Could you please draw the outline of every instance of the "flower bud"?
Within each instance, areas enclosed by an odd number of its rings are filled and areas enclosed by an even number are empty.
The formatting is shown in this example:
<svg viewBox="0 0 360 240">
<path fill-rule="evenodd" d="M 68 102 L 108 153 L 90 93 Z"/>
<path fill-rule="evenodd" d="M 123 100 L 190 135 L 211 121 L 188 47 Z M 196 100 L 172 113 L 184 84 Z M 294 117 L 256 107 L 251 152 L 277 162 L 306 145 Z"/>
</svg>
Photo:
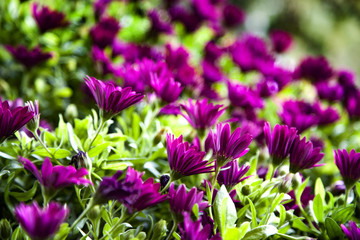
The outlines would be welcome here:
<svg viewBox="0 0 360 240">
<path fill-rule="evenodd" d="M 153 141 L 154 146 L 161 142 L 165 135 L 165 128 L 161 128 L 154 138 Z"/>
<path fill-rule="evenodd" d="M 40 121 L 39 104 L 37 100 L 33 101 L 35 102 L 30 101 L 26 102 L 26 106 L 28 107 L 28 111 L 31 112 L 35 113 L 34 114 L 33 118 L 26 124 L 27 129 L 32 132 L 35 133 L 39 127 Z"/>
<path fill-rule="evenodd" d="M 1 219 L 0 224 L 0 239 L 10 239 L 10 237 L 12 234 L 12 229 L 10 224 L 7 219 Z"/>
<path fill-rule="evenodd" d="M 302 178 L 300 174 L 301 173 L 296 173 L 293 177 L 291 182 L 292 186 L 293 189 L 295 190 L 300 186 L 302 182 Z"/>
<path fill-rule="evenodd" d="M 294 174 L 290 173 L 286 175 L 281 182 L 281 183 L 278 184 L 278 187 L 279 193 L 288 193 L 291 189 L 292 181 Z"/>
<path fill-rule="evenodd" d="M 251 187 L 248 185 L 244 185 L 241 189 L 241 193 L 245 196 L 249 195 L 251 192 Z"/>
<path fill-rule="evenodd" d="M 92 207 L 90 211 L 89 211 L 87 215 L 90 220 L 92 221 L 96 221 L 100 216 L 100 208 L 97 204 L 96 206 Z"/>
<path fill-rule="evenodd" d="M 160 220 L 154 225 L 153 232 L 151 239 L 152 240 L 156 240 L 161 239 L 166 236 L 167 230 L 167 225 L 165 220 Z"/>
<path fill-rule="evenodd" d="M 75 165 L 73 166 L 77 169 L 82 168 L 87 168 L 86 165 L 86 156 L 84 152 L 80 151 L 77 154 L 72 156 L 70 163 L 70 165 Z"/>
<path fill-rule="evenodd" d="M 160 177 L 161 189 L 165 188 L 165 187 L 168 183 L 170 179 L 170 176 L 166 174 L 164 175 L 163 175 Z"/>
<path fill-rule="evenodd" d="M 78 116 L 78 112 L 77 108 L 75 104 L 69 104 L 65 111 L 65 117 L 67 120 L 71 120 L 77 118 Z"/>
</svg>

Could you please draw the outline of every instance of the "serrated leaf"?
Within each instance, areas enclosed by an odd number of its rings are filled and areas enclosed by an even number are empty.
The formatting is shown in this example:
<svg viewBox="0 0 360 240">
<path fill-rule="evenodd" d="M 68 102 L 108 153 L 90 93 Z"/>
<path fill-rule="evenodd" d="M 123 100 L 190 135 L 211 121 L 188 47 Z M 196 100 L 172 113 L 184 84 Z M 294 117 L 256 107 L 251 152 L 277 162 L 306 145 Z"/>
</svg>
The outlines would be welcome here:
<svg viewBox="0 0 360 240">
<path fill-rule="evenodd" d="M 224 234 L 227 227 L 233 227 L 237 219 L 237 214 L 235 206 L 224 185 L 222 185 L 215 198 L 214 205 L 214 209 L 215 221 L 218 225 L 220 229 L 221 235 L 223 235 Z"/>
<path fill-rule="evenodd" d="M 325 220 L 325 226 L 327 233 L 328 237 L 331 239 L 342 239 L 344 238 L 344 234 L 341 228 L 332 218 L 328 217 Z"/>
<path fill-rule="evenodd" d="M 321 197 L 320 193 L 316 195 L 313 201 L 313 210 L 315 217 L 318 223 L 319 222 L 323 222 L 324 220 L 324 216 L 323 201 Z"/>
<path fill-rule="evenodd" d="M 35 195 L 37 188 L 38 184 L 38 180 L 37 182 L 36 180 L 32 188 L 29 190 L 25 192 L 10 192 L 8 193 L 19 201 L 24 202 L 29 200 Z"/>
<path fill-rule="evenodd" d="M 255 228 L 246 233 L 243 239 L 241 240 L 258 240 L 265 239 L 271 236 L 276 234 L 278 232 L 277 228 L 271 225 L 264 225 Z"/>
</svg>

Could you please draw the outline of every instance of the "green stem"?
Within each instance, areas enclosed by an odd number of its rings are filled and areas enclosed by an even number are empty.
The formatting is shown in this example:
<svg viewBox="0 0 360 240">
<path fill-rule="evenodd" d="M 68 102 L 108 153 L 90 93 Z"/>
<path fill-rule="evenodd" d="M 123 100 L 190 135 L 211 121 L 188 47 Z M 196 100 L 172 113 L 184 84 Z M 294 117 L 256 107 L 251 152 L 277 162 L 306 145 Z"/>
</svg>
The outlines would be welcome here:
<svg viewBox="0 0 360 240">
<path fill-rule="evenodd" d="M 171 239 L 171 238 L 173 234 L 177 228 L 177 224 L 178 224 L 176 220 L 175 221 L 174 219 L 172 228 L 166 239 L 167 240 Z"/>
<path fill-rule="evenodd" d="M 92 198 L 89 203 L 85 210 L 82 213 L 78 218 L 74 221 L 69 230 L 70 233 L 74 228 L 86 215 L 92 208 L 95 204 L 93 200 L 93 198 Z"/>
<path fill-rule="evenodd" d="M 88 152 L 91 148 L 91 147 L 98 135 L 102 129 L 106 121 L 103 120 L 103 117 L 100 117 L 100 123 L 98 128 L 95 134 L 95 135 L 90 143 L 86 152 Z"/>
<path fill-rule="evenodd" d="M 272 168 L 272 172 L 270 177 L 270 181 L 271 183 L 274 176 L 277 166 L 276 167 L 273 163 Z"/>
<path fill-rule="evenodd" d="M 347 205 L 348 198 L 350 190 L 349 188 L 346 188 L 345 198 L 344 207 L 348 206 Z"/>
<path fill-rule="evenodd" d="M 270 207 L 269 207 L 266 215 L 266 219 L 264 224 L 266 225 L 268 222 L 270 218 L 271 213 L 270 212 L 272 205 L 273 204 L 270 204 Z M 274 201 L 279 193 L 280 192 L 276 192 L 275 197 L 273 198 L 273 202 Z"/>
<path fill-rule="evenodd" d="M 209 204 L 210 205 L 209 208 L 209 214 L 212 219 L 214 219 L 213 216 L 212 211 L 213 193 L 214 191 L 217 178 L 220 171 L 220 167 L 218 166 L 217 165 L 215 172 L 214 178 L 212 180 L 211 193 L 210 191 L 211 201 Z"/>
<path fill-rule="evenodd" d="M 35 130 L 34 132 L 32 132 L 35 137 L 37 140 L 42 146 L 49 154 L 53 159 L 54 157 L 54 156 L 46 146 L 39 136 Z"/>
<path fill-rule="evenodd" d="M 170 178 L 168 182 L 164 188 L 160 191 L 161 194 L 165 192 L 169 187 L 172 181 L 172 177 L 170 174 Z"/>
<path fill-rule="evenodd" d="M 298 205 L 300 210 L 309 224 L 311 228 L 315 233 L 320 234 L 320 233 L 317 229 L 313 224 L 310 218 L 310 217 L 305 211 L 302 206 L 301 202 L 296 201 L 297 205 Z"/>
</svg>

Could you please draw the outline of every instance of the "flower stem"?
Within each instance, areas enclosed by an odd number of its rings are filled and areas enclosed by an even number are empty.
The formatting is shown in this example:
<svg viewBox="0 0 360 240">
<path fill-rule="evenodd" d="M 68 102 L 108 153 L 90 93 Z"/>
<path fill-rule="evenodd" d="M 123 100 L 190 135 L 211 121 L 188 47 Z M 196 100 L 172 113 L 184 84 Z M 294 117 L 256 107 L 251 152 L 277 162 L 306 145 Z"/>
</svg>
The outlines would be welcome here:
<svg viewBox="0 0 360 240">
<path fill-rule="evenodd" d="M 270 182 L 272 182 L 273 177 L 274 177 L 277 166 L 276 167 L 273 163 L 272 168 L 272 170 L 270 178 Z"/>
<path fill-rule="evenodd" d="M 171 230 L 166 239 L 167 240 L 169 240 L 170 239 L 177 228 L 177 224 L 178 224 L 176 220 L 174 220 L 173 223 L 173 225 Z"/>
<path fill-rule="evenodd" d="M 345 198 L 344 207 L 346 207 L 347 206 L 348 198 L 350 191 L 350 189 L 348 188 L 346 188 Z"/>
<path fill-rule="evenodd" d="M 210 205 L 209 208 L 209 214 L 212 219 L 215 219 L 213 218 L 212 209 L 213 195 L 214 191 L 217 178 L 220 171 L 220 167 L 218 166 L 216 166 L 214 178 L 212 179 L 212 183 L 210 195 L 211 197 L 211 202 L 208 204 Z"/>
<path fill-rule="evenodd" d="M 92 145 L 102 129 L 106 121 L 103 120 L 103 117 L 100 117 L 100 121 L 99 126 L 95 134 L 95 135 L 90 143 L 86 152 L 88 152 L 91 148 Z"/>
<path fill-rule="evenodd" d="M 37 140 L 42 146 L 49 154 L 53 159 L 54 157 L 53 155 L 48 148 L 46 146 L 39 136 L 35 130 L 34 132 L 32 132 L 34 136 Z"/>
<path fill-rule="evenodd" d="M 299 202 L 296 200 L 297 205 L 298 205 L 300 210 L 309 224 L 311 228 L 316 234 L 320 234 L 320 233 L 317 229 L 313 224 L 310 218 L 310 217 L 305 211 L 302 206 L 301 202 Z"/>
<path fill-rule="evenodd" d="M 92 208 L 95 204 L 93 200 L 93 197 L 88 204 L 88 206 L 86 208 L 78 218 L 74 221 L 69 230 L 70 233 L 74 228 L 86 215 Z"/>
</svg>

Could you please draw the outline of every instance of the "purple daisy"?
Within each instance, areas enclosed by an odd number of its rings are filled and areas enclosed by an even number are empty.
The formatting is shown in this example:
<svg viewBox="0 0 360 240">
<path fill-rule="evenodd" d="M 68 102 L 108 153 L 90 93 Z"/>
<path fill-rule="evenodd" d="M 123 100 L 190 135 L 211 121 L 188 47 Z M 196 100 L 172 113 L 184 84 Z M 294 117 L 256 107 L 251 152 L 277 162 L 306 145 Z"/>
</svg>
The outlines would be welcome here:
<svg viewBox="0 0 360 240">
<path fill-rule="evenodd" d="M 224 24 L 228 27 L 236 27 L 244 23 L 245 19 L 245 14 L 238 6 L 230 4 L 228 4 L 224 6 L 222 13 Z"/>
<path fill-rule="evenodd" d="M 360 227 L 359 229 L 354 221 L 350 221 L 348 225 L 348 229 L 344 224 L 341 224 L 341 227 L 346 236 L 349 240 L 359 240 L 360 238 Z"/>
<path fill-rule="evenodd" d="M 263 108 L 264 104 L 262 99 L 257 93 L 247 86 L 239 84 L 231 84 L 231 82 L 228 82 L 228 96 L 231 103 L 234 106 L 253 109 L 256 108 Z"/>
<path fill-rule="evenodd" d="M 194 222 L 192 221 L 189 213 L 185 212 L 183 213 L 184 219 L 184 220 L 183 224 L 179 224 L 180 233 L 181 237 L 181 240 L 199 240 L 197 239 L 206 240 L 219 240 L 222 238 L 216 235 L 212 237 L 212 228 L 211 224 L 203 224 L 201 219 Z"/>
<path fill-rule="evenodd" d="M 246 154 L 249 150 L 249 146 L 252 140 L 252 136 L 247 133 L 242 135 L 241 128 L 237 128 L 232 134 L 231 129 L 229 124 L 224 124 L 218 123 L 216 132 L 210 131 L 206 139 L 205 144 L 205 150 L 207 151 L 212 148 L 216 161 L 217 167 L 222 167 L 229 162 L 241 157 Z"/>
<path fill-rule="evenodd" d="M 344 93 L 344 91 L 341 85 L 338 83 L 319 82 L 315 85 L 318 95 L 320 99 L 324 99 L 333 102 L 342 100 Z"/>
<path fill-rule="evenodd" d="M 206 44 L 204 49 L 205 53 L 204 59 L 208 62 L 214 63 L 220 58 L 223 53 L 223 50 L 219 47 L 213 42 L 212 43 L 211 41 Z"/>
<path fill-rule="evenodd" d="M 112 83 L 105 82 L 95 79 L 97 78 L 86 76 L 88 77 L 85 81 L 90 90 L 94 97 L 96 102 L 97 102 L 98 106 L 105 118 L 110 118 L 115 115 L 119 113 L 123 110 L 133 105 L 142 100 L 144 96 L 143 94 L 134 92 L 132 90 L 130 87 L 122 88 Z"/>
<path fill-rule="evenodd" d="M 43 240 L 50 239 L 59 229 L 61 224 L 65 221 L 69 214 L 69 210 L 66 205 L 62 206 L 55 202 L 50 202 L 45 208 L 41 208 L 35 201 L 31 205 L 27 205 L 23 203 L 15 207 L 15 217 L 22 227 L 30 237 L 31 239 L 38 240 Z"/>
<path fill-rule="evenodd" d="M 16 48 L 10 45 L 5 45 L 6 50 L 11 53 L 15 59 L 27 68 L 31 68 L 51 58 L 53 54 L 49 53 L 46 53 L 42 52 L 41 48 L 37 47 L 34 48 L 29 50 L 24 46 L 22 45 L 17 46 Z"/>
<path fill-rule="evenodd" d="M 248 176 L 244 177 L 244 176 L 247 172 L 249 170 L 250 166 L 242 166 L 239 170 L 239 165 L 237 160 L 230 162 L 223 167 L 223 168 L 227 170 L 221 170 L 217 178 L 217 182 L 218 182 L 220 186 L 224 184 L 229 191 L 231 189 L 239 183 L 252 176 Z"/>
<path fill-rule="evenodd" d="M 173 136 L 175 135 L 167 134 L 167 154 L 170 167 L 171 171 L 171 176 L 173 180 L 179 179 L 184 176 L 188 176 L 197 174 L 206 173 L 212 172 L 214 166 L 209 162 L 207 160 L 203 160 L 205 153 L 198 151 L 197 147 L 191 145 L 187 142 L 183 142 L 182 134 L 178 139 Z"/>
<path fill-rule="evenodd" d="M 32 14 L 41 32 L 43 33 L 49 30 L 62 27 L 65 27 L 69 25 L 69 22 L 65 20 L 65 15 L 64 13 L 52 10 L 45 6 L 40 7 L 35 2 L 32 6 Z"/>
<path fill-rule="evenodd" d="M 183 87 L 181 87 L 181 83 L 175 81 L 173 77 L 171 76 L 166 75 L 162 77 L 163 76 L 158 76 L 158 74 L 151 74 L 151 86 L 154 90 L 157 96 L 161 98 L 164 102 L 170 103 L 175 102 L 179 97 L 183 89 Z"/>
<path fill-rule="evenodd" d="M 117 20 L 111 17 L 104 17 L 90 30 L 90 34 L 92 38 L 94 44 L 98 46 L 98 47 L 102 49 L 109 45 L 113 45 L 112 44 L 117 34 L 120 29 L 120 26 Z"/>
<path fill-rule="evenodd" d="M 186 186 L 182 183 L 175 191 L 174 183 L 171 183 L 169 190 L 169 199 L 170 209 L 171 211 L 178 220 L 183 218 L 182 213 L 187 212 L 191 213 L 194 205 L 198 203 L 199 211 L 201 211 L 208 207 L 208 202 L 204 201 L 202 201 L 203 199 L 203 193 L 202 191 L 198 193 L 197 194 L 197 190 L 194 186 L 187 194 L 186 190 Z"/>
<path fill-rule="evenodd" d="M 298 135 L 295 139 L 292 148 L 290 152 L 290 172 L 292 173 L 296 173 L 302 170 L 320 166 L 322 166 L 325 164 L 316 164 L 324 158 L 324 153 L 321 153 L 321 148 L 314 148 L 312 142 L 310 141 L 306 141 L 306 137 L 305 137 L 300 140 L 300 135 Z"/>
<path fill-rule="evenodd" d="M 360 153 L 355 152 L 355 151 L 356 150 L 352 149 L 349 154 L 344 148 L 343 150 L 338 149 L 338 151 L 334 150 L 334 153 L 335 163 L 338 168 L 339 169 L 343 179 L 345 185 L 347 189 L 350 189 L 360 178 Z"/>
<path fill-rule="evenodd" d="M 287 32 L 280 30 L 274 30 L 270 32 L 270 37 L 274 51 L 278 53 L 282 53 L 286 51 L 291 47 L 292 43 L 292 36 Z"/>
<path fill-rule="evenodd" d="M 72 166 L 64 166 L 60 165 L 53 167 L 52 163 L 48 157 L 45 158 L 43 164 L 41 168 L 41 174 L 35 165 L 28 159 L 24 158 L 20 156 L 19 161 L 23 164 L 24 168 L 32 173 L 38 180 L 43 186 L 50 190 L 56 190 L 61 188 L 68 187 L 74 185 L 82 185 L 87 186 L 94 183 L 87 179 L 83 177 L 89 173 L 84 167 L 78 170 Z"/>
<path fill-rule="evenodd" d="M 330 79 L 333 75 L 333 70 L 325 57 L 319 56 L 321 57 L 308 57 L 302 60 L 298 67 L 296 69 L 294 73 L 294 78 L 297 79 L 304 78 L 308 79 L 313 82 L 317 82 L 326 81 Z"/>
<path fill-rule="evenodd" d="M 1 98 L 0 100 L 0 143 L 4 141 L 7 137 L 11 136 L 12 134 L 20 129 L 26 124 L 33 119 L 34 115 L 34 111 L 28 111 L 30 110 L 27 106 L 23 107 L 16 107 L 12 109 L 8 101 L 1 101 Z"/>
<path fill-rule="evenodd" d="M 168 34 L 172 34 L 173 32 L 172 28 L 170 23 L 163 20 L 160 15 L 158 11 L 155 9 L 153 9 L 147 14 L 151 22 L 151 27 L 150 32 L 157 35 L 158 34 L 163 33 Z"/>
<path fill-rule="evenodd" d="M 222 105 L 215 105 L 212 103 L 208 103 L 208 99 L 203 99 L 202 101 L 198 100 L 194 104 L 192 100 L 193 99 L 189 99 L 187 105 L 186 103 L 182 104 L 181 105 L 182 111 L 183 109 L 186 113 L 187 114 L 182 114 L 185 119 L 193 126 L 193 128 L 200 130 L 205 130 L 205 129 L 213 126 L 221 115 L 223 114 L 226 109 L 226 107 L 222 108 L 224 106 Z"/>
<path fill-rule="evenodd" d="M 91 50 L 91 56 L 94 62 L 95 68 L 95 69 L 99 74 L 104 75 L 111 73 L 116 73 L 116 70 L 113 64 L 108 56 L 106 55 L 104 50 L 95 45 L 94 45 Z"/>
<path fill-rule="evenodd" d="M 196 15 L 190 12 L 185 8 L 179 5 L 178 5 L 171 7 L 168 11 L 172 21 L 174 21 L 179 22 L 183 24 L 186 30 L 186 31 L 190 33 L 195 31 L 200 27 L 201 23 L 201 19 Z"/>
<path fill-rule="evenodd" d="M 266 144 L 268 148 L 273 163 L 275 167 L 279 166 L 288 156 L 290 152 L 294 142 L 297 136 L 297 130 L 294 128 L 290 128 L 286 125 L 276 125 L 271 133 L 271 127 L 269 123 L 265 121 L 264 128 L 264 132 Z"/>
</svg>

